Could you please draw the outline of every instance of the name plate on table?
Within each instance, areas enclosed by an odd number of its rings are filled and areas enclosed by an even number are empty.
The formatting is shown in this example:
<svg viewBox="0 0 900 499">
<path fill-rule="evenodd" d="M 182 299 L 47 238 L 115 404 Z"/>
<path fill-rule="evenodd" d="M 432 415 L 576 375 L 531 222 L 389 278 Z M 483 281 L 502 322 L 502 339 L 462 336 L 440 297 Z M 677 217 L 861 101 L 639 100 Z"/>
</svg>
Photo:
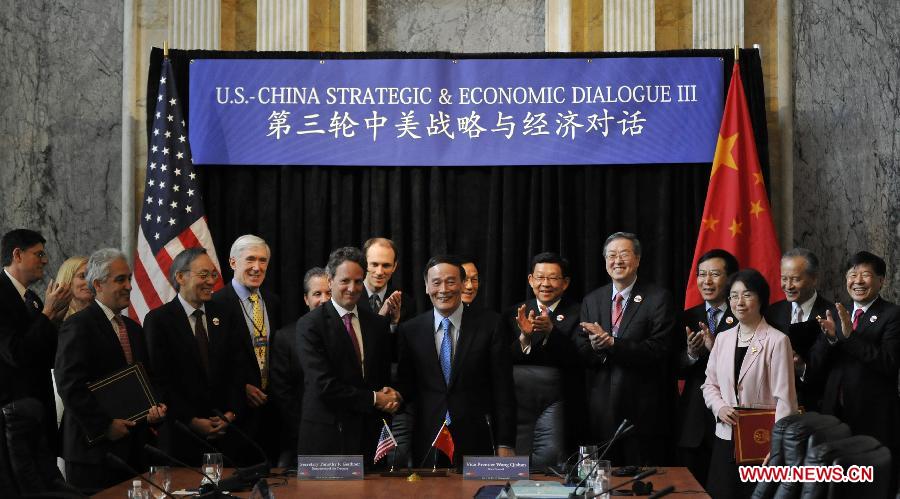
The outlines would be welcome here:
<svg viewBox="0 0 900 499">
<path fill-rule="evenodd" d="M 527 479 L 529 476 L 529 456 L 514 456 L 510 457 L 488 456 L 465 456 L 464 460 L 463 475 L 465 480 L 494 480 Z"/>
<path fill-rule="evenodd" d="M 297 478 L 303 480 L 360 480 L 364 479 L 363 468 L 363 455 L 298 455 Z"/>
</svg>

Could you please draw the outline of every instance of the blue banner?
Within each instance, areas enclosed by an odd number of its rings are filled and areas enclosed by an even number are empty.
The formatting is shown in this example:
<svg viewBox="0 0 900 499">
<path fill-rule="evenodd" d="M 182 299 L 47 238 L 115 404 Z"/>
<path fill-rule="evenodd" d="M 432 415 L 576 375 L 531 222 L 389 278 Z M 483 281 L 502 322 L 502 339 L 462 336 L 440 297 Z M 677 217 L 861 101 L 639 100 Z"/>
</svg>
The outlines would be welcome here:
<svg viewBox="0 0 900 499">
<path fill-rule="evenodd" d="M 349 60 L 193 59 L 190 68 L 189 140 L 195 164 L 240 165 L 307 165 L 436 166 L 697 163 L 712 162 L 723 109 L 723 61 L 719 58 L 658 58 L 540 59 L 358 59 Z"/>
</svg>

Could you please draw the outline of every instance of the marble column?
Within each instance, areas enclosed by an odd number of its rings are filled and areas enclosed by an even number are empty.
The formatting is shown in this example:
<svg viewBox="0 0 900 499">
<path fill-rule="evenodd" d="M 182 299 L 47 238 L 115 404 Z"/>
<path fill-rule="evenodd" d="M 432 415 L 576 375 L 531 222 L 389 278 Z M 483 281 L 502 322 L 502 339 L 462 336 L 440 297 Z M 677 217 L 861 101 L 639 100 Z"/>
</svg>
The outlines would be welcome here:
<svg viewBox="0 0 900 499">
<path fill-rule="evenodd" d="M 178 49 L 193 49 L 218 50 L 221 45 L 221 0 L 169 0 L 169 17 L 168 22 L 170 47 Z"/>
<path fill-rule="evenodd" d="M 545 48 L 545 0 L 367 0 L 368 17 L 367 46 L 369 51 L 394 50 L 411 51 L 492 52 L 542 52 Z"/>
<path fill-rule="evenodd" d="M 744 42 L 744 0 L 693 0 L 693 48 L 700 49 L 711 49 L 732 48 L 737 44 L 743 46 Z"/>
<path fill-rule="evenodd" d="M 46 276 L 53 278 L 58 267 L 67 256 L 88 253 L 100 247 L 120 245 L 121 171 L 121 92 L 122 88 L 123 4 L 121 0 L 98 0 L 90 2 L 74 2 L 62 0 L 15 1 L 15 7 L 0 9 L 0 63 L 4 69 L 0 74 L 0 196 L 0 233 L 23 227 L 39 230 L 46 239 L 50 260 Z"/>
<path fill-rule="evenodd" d="M 849 254 L 865 249 L 886 259 L 888 273 L 883 295 L 894 302 L 900 299 L 900 136 L 899 66 L 900 12 L 894 0 L 861 0 L 850 3 L 840 0 L 793 0 L 794 154 L 794 243 L 811 249 L 819 255 L 824 273 L 820 278 L 821 287 L 828 298 L 846 300 L 842 265 Z"/>
<path fill-rule="evenodd" d="M 549 52 L 567 52 L 571 51 L 572 41 L 572 4 L 571 0 L 546 0 L 545 5 L 545 50 Z"/>
<path fill-rule="evenodd" d="M 257 7 L 257 50 L 262 51 L 270 50 L 275 51 L 304 51 L 309 50 L 309 0 L 258 0 Z"/>
<path fill-rule="evenodd" d="M 604 51 L 655 51 L 655 0 L 604 0 Z"/>
<path fill-rule="evenodd" d="M 367 45 L 367 25 L 366 20 L 367 4 L 366 0 L 340 0 L 340 50 L 343 52 L 355 52 L 366 51 Z"/>
</svg>

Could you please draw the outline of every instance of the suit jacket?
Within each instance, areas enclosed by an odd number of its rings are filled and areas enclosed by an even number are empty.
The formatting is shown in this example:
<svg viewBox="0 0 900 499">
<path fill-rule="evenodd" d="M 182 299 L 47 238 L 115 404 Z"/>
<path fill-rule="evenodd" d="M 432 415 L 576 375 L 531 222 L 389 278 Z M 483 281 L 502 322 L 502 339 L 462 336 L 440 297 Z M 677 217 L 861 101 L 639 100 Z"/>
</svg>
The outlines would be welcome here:
<svg viewBox="0 0 900 499">
<path fill-rule="evenodd" d="M 796 412 L 798 407 L 794 383 L 792 351 L 788 337 L 770 325 L 763 319 L 758 328 L 739 370 L 738 380 L 734 380 L 736 344 L 738 325 L 717 336 L 714 346 L 709 356 L 706 372 L 706 380 L 702 387 L 704 399 L 714 419 L 723 406 L 744 407 L 775 408 L 777 420 Z M 732 426 L 717 421 L 715 435 L 726 440 L 732 439 Z"/>
<path fill-rule="evenodd" d="M 411 295 L 403 291 L 401 306 L 400 322 L 404 321 L 411 315 L 414 302 Z M 372 311 L 369 301 L 368 290 L 364 289 L 363 293 L 360 298 L 357 304 L 358 307 L 378 314 L 378 310 Z M 387 283 L 384 299 L 386 300 L 393 292 L 398 290 L 393 284 L 393 279 Z"/>
<path fill-rule="evenodd" d="M 790 337 L 806 337 L 817 338 L 823 334 L 816 318 L 818 316 L 825 318 L 827 310 L 831 310 L 834 317 L 837 317 L 833 303 L 818 294 L 807 321 L 791 325 L 792 304 L 786 300 L 779 301 L 767 308 L 765 316 L 768 323 Z M 822 380 L 809 376 L 804 376 L 802 380 L 799 376 L 795 376 L 795 382 L 798 394 L 798 403 L 808 411 L 818 411 L 824 387 Z M 797 352 L 807 363 L 809 360 L 811 347 Z"/>
<path fill-rule="evenodd" d="M 160 400 L 168 405 L 167 419 L 177 419 L 188 425 L 193 417 L 208 418 L 214 415 L 214 409 L 224 412 L 233 411 L 239 418 L 243 411 L 245 397 L 243 380 L 238 378 L 235 367 L 239 362 L 239 340 L 247 329 L 242 322 L 237 329 L 228 322 L 229 314 L 212 301 L 205 303 L 207 332 L 209 339 L 209 374 L 204 370 L 195 336 L 180 299 L 176 296 L 173 300 L 149 312 L 144 319 L 144 330 L 147 338 L 151 368 L 156 374 L 159 381 Z M 181 455 L 194 450 L 194 445 L 179 434 L 173 434 L 174 428 L 167 427 L 161 438 L 164 446 Z"/>
<path fill-rule="evenodd" d="M 239 377 L 247 384 L 260 388 L 262 383 L 260 372 L 250 332 L 246 325 L 245 313 L 239 298 L 233 286 L 233 282 L 229 281 L 226 286 L 214 293 L 212 301 L 229 314 L 229 321 L 234 327 L 239 336 L 238 341 L 240 345 Z M 265 304 L 265 311 L 268 317 L 269 325 L 269 347 L 274 344 L 276 334 L 281 325 L 280 299 L 274 294 L 260 288 L 260 293 Z"/>
<path fill-rule="evenodd" d="M 821 412 L 836 415 L 848 424 L 855 434 L 871 435 L 896 452 L 900 449 L 900 396 L 898 392 L 898 370 L 900 366 L 900 307 L 879 297 L 859 319 L 857 329 L 848 337 L 831 346 L 823 333 L 811 350 L 807 375 L 825 380 Z M 840 321 L 836 320 L 836 327 L 839 333 L 838 337 L 843 338 Z M 852 305 L 846 308 L 852 314 Z"/>
<path fill-rule="evenodd" d="M 381 426 L 382 413 L 375 408 L 373 392 L 389 385 L 390 369 L 390 341 L 389 320 L 358 306 L 357 310 L 363 342 L 364 365 L 360 366 L 353 344 L 334 305 L 329 301 L 302 317 L 297 323 L 297 348 L 304 375 L 302 414 L 298 440 L 298 453 L 303 454 L 361 454 L 368 456 L 373 454 Z"/>
<path fill-rule="evenodd" d="M 113 453 L 136 468 L 141 469 L 141 448 L 146 441 L 147 431 L 145 424 L 141 424 L 131 429 L 129 436 L 111 443 L 103 436 L 113 420 L 99 405 L 86 386 L 128 366 L 116 332 L 100 306 L 94 301 L 84 309 L 67 319 L 60 330 L 55 372 L 58 390 L 65 407 L 62 423 L 63 441 L 63 458 L 70 462 L 102 464 L 107 451 Z M 123 317 L 131 347 L 133 362 L 149 367 L 149 357 L 143 330 L 136 322 L 127 317 Z"/>
<path fill-rule="evenodd" d="M 608 439 L 623 419 L 627 418 L 635 424 L 634 436 L 642 438 L 666 434 L 673 429 L 666 416 L 672 412 L 675 394 L 674 377 L 669 367 L 669 358 L 673 343 L 673 336 L 676 320 L 670 292 L 651 284 L 643 284 L 639 278 L 631 292 L 620 322 L 618 337 L 612 347 L 598 352 L 593 350 L 586 332 L 582 330 L 576 337 L 577 347 L 587 369 L 586 380 L 591 428 L 595 441 Z M 586 296 L 582 303 L 581 322 L 598 322 L 606 332 L 612 332 L 612 284 L 607 284 Z"/>
<path fill-rule="evenodd" d="M 511 307 L 504 312 L 504 325 L 506 329 L 506 336 L 511 343 L 511 352 L 513 364 L 541 365 L 555 367 L 571 366 L 573 359 L 577 358 L 577 351 L 574 345 L 574 335 L 579 325 L 581 304 L 563 297 L 553 312 L 549 314 L 554 327 L 550 333 L 533 333 L 530 352 L 526 353 L 522 351 L 521 344 L 519 340 L 520 332 L 516 318 L 518 309 L 523 303 L 526 307 L 525 312 L 526 316 L 533 310 L 536 316 L 540 314 L 536 298 L 532 298 Z"/>
<path fill-rule="evenodd" d="M 451 376 L 449 386 L 444 380 L 435 343 L 434 311 L 430 310 L 400 325 L 399 330 L 399 359 L 398 374 L 401 393 L 408 405 L 412 405 L 415 419 L 412 442 L 414 463 L 419 463 L 428 451 L 444 420 L 445 414 L 449 409 L 451 420 L 450 430 L 455 444 L 454 462 L 461 463 L 463 455 L 489 455 L 494 453 L 490 442 L 514 448 L 516 443 L 516 408 L 508 336 L 503 332 L 500 319 L 496 313 L 483 309 L 465 307 L 451 366 Z M 492 428 L 487 425 L 486 416 L 491 419 Z"/>
<path fill-rule="evenodd" d="M 57 433 L 55 399 L 50 371 L 53 367 L 57 344 L 57 327 L 40 311 L 43 305 L 39 302 L 26 305 L 6 273 L 0 267 L 0 405 L 4 405 L 15 400 L 27 397 L 32 397 L 39 401 L 43 408 L 42 423 L 49 448 L 55 452 L 57 446 Z M 31 311 L 28 307 L 35 307 Z"/>
<path fill-rule="evenodd" d="M 268 391 L 282 418 L 282 439 L 286 441 L 283 447 L 295 449 L 302 412 L 302 399 L 304 379 L 303 373 L 300 363 L 296 330 L 297 321 L 293 321 L 276 332 L 270 353 L 270 383 Z"/>
<path fill-rule="evenodd" d="M 677 349 L 680 367 L 680 374 L 683 378 L 685 383 L 678 400 L 678 413 L 679 427 L 677 445 L 681 447 L 693 448 L 701 445 L 705 440 L 711 444 L 715 428 L 715 420 L 709 417 L 709 412 L 705 404 L 701 388 L 706 379 L 706 368 L 710 353 L 704 349 L 699 358 L 692 363 L 688 360 L 686 339 L 678 343 Z M 698 323 L 707 323 L 706 302 L 684 311 L 681 325 L 695 331 L 699 330 Z M 729 306 L 724 313 L 720 316 L 715 329 L 716 336 L 737 324 Z"/>
</svg>

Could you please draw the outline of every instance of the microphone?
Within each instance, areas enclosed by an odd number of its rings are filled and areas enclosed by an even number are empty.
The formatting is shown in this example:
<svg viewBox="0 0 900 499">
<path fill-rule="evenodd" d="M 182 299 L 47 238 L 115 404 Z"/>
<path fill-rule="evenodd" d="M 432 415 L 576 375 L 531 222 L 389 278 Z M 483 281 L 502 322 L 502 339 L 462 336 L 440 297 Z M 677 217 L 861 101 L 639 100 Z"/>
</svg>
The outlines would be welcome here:
<svg viewBox="0 0 900 499">
<path fill-rule="evenodd" d="M 657 468 L 652 468 L 639 473 L 632 478 L 616 485 L 615 487 L 609 486 L 604 490 L 597 492 L 591 492 L 585 494 L 585 499 L 589 499 L 600 496 L 609 492 L 614 489 L 643 479 L 653 475 L 658 472 Z"/>
<path fill-rule="evenodd" d="M 192 467 L 155 447 L 149 444 L 145 444 L 143 449 L 157 458 L 176 465 L 190 470 L 203 476 L 209 483 L 199 486 L 200 494 L 198 497 L 223 497 L 218 484 L 208 475 L 204 472 Z"/>
<path fill-rule="evenodd" d="M 250 444 L 263 459 L 260 463 L 244 468 L 237 469 L 234 473 L 248 480 L 254 478 L 259 478 L 269 474 L 270 470 L 270 464 L 266 452 L 260 447 L 258 443 L 237 426 L 230 422 L 227 427 L 231 429 L 236 433 L 244 440 Z M 213 409 L 213 413 L 220 418 L 227 421 L 223 413 L 217 409 Z"/>
<path fill-rule="evenodd" d="M 167 496 L 173 499 L 175 498 L 172 494 L 156 483 L 148 478 L 145 478 L 142 474 L 138 472 L 123 460 L 110 452 L 106 452 L 105 459 L 117 467 L 133 475 L 162 492 Z"/>
<path fill-rule="evenodd" d="M 492 449 L 493 455 L 497 455 L 497 449 L 493 432 L 490 415 L 486 413 L 484 416 L 489 432 L 490 441 Z"/>
<path fill-rule="evenodd" d="M 675 491 L 675 485 L 670 485 L 660 490 L 655 492 L 647 498 L 650 499 L 655 499 L 663 497 Z"/>
<path fill-rule="evenodd" d="M 174 420 L 174 424 L 179 431 L 186 435 L 207 450 L 216 453 L 222 453 L 225 464 L 230 467 L 237 468 L 237 467 L 233 460 L 228 456 L 221 452 L 221 450 L 214 446 L 205 439 L 198 435 L 180 420 Z"/>
<path fill-rule="evenodd" d="M 602 453 L 598 458 L 598 461 L 604 457 L 609 449 L 616 440 L 623 435 L 629 433 L 635 426 L 626 419 L 624 419 L 616 431 L 610 439 L 606 441 L 604 449 Z M 591 455 L 581 457 L 574 465 L 572 469 L 567 473 L 565 483 L 570 485 L 573 481 L 573 475 L 581 463 Z M 578 482 L 578 486 L 583 485 L 584 479 Z"/>
</svg>

